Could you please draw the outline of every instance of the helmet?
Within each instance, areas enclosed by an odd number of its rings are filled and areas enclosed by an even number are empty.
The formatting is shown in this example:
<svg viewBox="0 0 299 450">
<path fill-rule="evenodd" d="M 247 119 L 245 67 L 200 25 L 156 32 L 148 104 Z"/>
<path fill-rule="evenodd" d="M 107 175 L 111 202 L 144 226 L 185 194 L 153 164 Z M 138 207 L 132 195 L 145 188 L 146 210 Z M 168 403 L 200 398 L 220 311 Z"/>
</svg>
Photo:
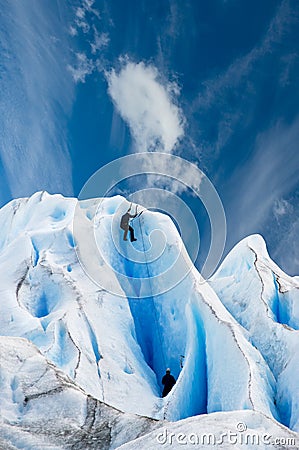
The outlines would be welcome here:
<svg viewBox="0 0 299 450">
<path fill-rule="evenodd" d="M 166 372 L 169 372 L 170 374 L 171 371 L 169 367 L 168 369 L 167 367 Z"/>
</svg>

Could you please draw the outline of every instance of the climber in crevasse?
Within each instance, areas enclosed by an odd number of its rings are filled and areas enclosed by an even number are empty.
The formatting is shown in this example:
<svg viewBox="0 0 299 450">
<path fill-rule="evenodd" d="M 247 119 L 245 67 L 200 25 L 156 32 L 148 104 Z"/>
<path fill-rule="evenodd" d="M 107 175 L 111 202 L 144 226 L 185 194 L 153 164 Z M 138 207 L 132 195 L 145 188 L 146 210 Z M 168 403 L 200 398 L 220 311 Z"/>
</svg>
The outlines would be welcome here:
<svg viewBox="0 0 299 450">
<path fill-rule="evenodd" d="M 121 217 L 120 228 L 124 230 L 124 233 L 123 240 L 127 241 L 127 236 L 129 230 L 130 233 L 130 241 L 133 242 L 137 240 L 134 235 L 134 229 L 130 226 L 129 222 L 131 218 L 135 218 L 137 215 L 137 204 L 136 206 L 136 210 L 134 215 L 132 215 L 130 214 L 131 206 L 130 207 L 126 213 Z"/>
<path fill-rule="evenodd" d="M 166 374 L 164 375 L 162 379 L 162 383 L 164 386 L 162 394 L 162 397 L 165 397 L 171 390 L 175 384 L 176 382 L 175 378 L 169 373 L 171 372 L 169 368 L 166 369 Z"/>
</svg>

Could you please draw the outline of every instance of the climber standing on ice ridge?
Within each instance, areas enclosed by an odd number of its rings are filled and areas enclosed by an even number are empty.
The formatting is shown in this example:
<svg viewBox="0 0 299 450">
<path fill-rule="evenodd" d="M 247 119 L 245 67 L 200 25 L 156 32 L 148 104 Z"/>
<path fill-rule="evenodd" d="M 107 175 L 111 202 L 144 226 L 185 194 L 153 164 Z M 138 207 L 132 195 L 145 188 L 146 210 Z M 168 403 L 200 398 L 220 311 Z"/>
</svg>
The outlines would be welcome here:
<svg viewBox="0 0 299 450">
<path fill-rule="evenodd" d="M 162 397 L 165 397 L 171 390 L 175 384 L 176 382 L 175 378 L 169 373 L 171 372 L 169 368 L 166 369 L 166 374 L 164 375 L 162 379 L 162 383 L 164 386 L 162 394 Z"/>
<path fill-rule="evenodd" d="M 134 230 L 129 224 L 129 222 L 131 218 L 135 218 L 137 215 L 137 204 L 136 206 L 136 210 L 134 215 L 131 215 L 130 212 L 132 204 L 131 205 L 127 212 L 121 217 L 120 228 L 124 230 L 124 233 L 123 240 L 127 241 L 127 235 L 129 230 L 130 232 L 130 241 L 133 242 L 137 240 L 134 235 Z"/>
</svg>

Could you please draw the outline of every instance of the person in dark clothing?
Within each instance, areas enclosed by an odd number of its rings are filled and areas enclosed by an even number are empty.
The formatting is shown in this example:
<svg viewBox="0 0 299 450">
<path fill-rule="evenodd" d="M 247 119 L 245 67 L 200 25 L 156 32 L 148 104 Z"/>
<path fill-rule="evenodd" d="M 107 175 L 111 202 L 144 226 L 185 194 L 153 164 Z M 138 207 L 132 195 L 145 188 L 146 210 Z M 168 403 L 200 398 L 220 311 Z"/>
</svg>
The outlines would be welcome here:
<svg viewBox="0 0 299 450">
<path fill-rule="evenodd" d="M 130 214 L 131 206 L 128 211 L 122 216 L 120 224 L 120 228 L 124 230 L 124 233 L 123 240 L 127 241 L 127 235 L 129 230 L 130 234 L 130 241 L 133 242 L 137 240 L 134 235 L 134 230 L 129 224 L 129 222 L 131 218 L 135 218 L 137 215 L 137 206 L 135 215 L 132 215 Z"/>
<path fill-rule="evenodd" d="M 171 390 L 175 384 L 176 382 L 175 378 L 170 374 L 170 370 L 169 367 L 166 371 L 166 373 L 163 377 L 162 379 L 162 383 L 164 386 L 162 394 L 162 397 L 165 397 Z"/>
</svg>

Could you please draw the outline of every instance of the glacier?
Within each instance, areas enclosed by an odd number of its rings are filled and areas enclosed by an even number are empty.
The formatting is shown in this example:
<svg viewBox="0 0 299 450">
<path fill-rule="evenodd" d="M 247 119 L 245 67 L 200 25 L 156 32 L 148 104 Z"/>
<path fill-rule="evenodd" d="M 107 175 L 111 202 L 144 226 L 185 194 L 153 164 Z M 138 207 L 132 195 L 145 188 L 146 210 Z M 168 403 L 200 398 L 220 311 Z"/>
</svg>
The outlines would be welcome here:
<svg viewBox="0 0 299 450">
<path fill-rule="evenodd" d="M 298 343 L 299 329 L 299 313 L 298 309 L 299 301 L 299 277 L 288 277 L 269 257 L 264 240 L 258 235 L 249 237 L 238 244 L 231 252 L 211 280 L 210 284 L 228 310 L 249 333 L 249 340 L 260 352 L 263 356 L 275 378 L 276 394 L 276 404 L 281 422 L 293 429 L 299 430 L 299 387 L 293 376 L 294 373 L 298 373 L 299 351 Z"/>
<path fill-rule="evenodd" d="M 233 249 L 210 280 L 204 280 L 191 262 L 175 226 L 169 217 L 161 213 L 146 210 L 133 221 L 138 241 L 133 244 L 123 241 L 118 221 L 130 203 L 123 197 L 81 200 L 39 192 L 30 197 L 14 200 L 0 209 L 0 274 L 1 284 L 0 321 L 1 434 L 4 448 L 119 448 L 159 448 L 154 436 L 162 426 L 177 430 L 202 430 L 211 426 L 218 434 L 220 429 L 236 429 L 236 423 L 242 421 L 250 428 L 298 440 L 299 422 L 299 379 L 293 375 L 298 372 L 299 277 L 288 277 L 269 257 L 262 237 L 258 235 L 247 237 Z M 168 396 L 161 399 L 161 378 L 168 366 L 178 381 Z M 44 433 L 40 432 L 49 417 L 50 424 Z M 89 405 L 93 405 L 92 420 Z M 173 442 L 169 448 L 176 448 Z"/>
</svg>

